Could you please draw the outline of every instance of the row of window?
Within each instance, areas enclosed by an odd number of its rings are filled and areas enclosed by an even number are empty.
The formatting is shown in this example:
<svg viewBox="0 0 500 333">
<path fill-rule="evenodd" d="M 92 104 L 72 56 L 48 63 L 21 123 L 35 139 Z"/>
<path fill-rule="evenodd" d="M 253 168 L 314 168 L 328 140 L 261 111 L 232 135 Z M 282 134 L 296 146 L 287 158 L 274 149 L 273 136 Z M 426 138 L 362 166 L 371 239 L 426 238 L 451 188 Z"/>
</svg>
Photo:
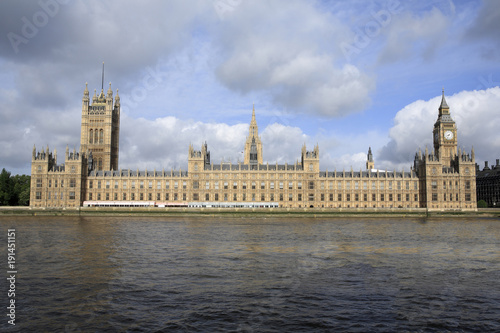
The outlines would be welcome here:
<svg viewBox="0 0 500 333">
<path fill-rule="evenodd" d="M 446 190 L 447 189 L 453 189 L 453 183 L 452 181 L 446 182 L 448 181 L 443 181 L 443 183 L 442 188 Z M 437 181 L 431 181 L 431 186 L 433 190 L 437 190 L 438 189 L 438 185 Z M 465 188 L 466 190 L 470 190 L 471 186 L 471 182 L 468 180 L 466 181 L 465 182 Z M 458 181 L 454 181 L 455 189 L 458 190 L 459 188 L 459 186 Z"/>
<path fill-rule="evenodd" d="M 64 200 L 64 192 L 48 192 L 47 195 L 47 200 Z M 37 200 L 41 200 L 42 198 L 42 192 L 40 191 L 36 191 L 35 194 L 35 199 Z M 75 200 L 75 192 L 71 191 L 68 194 L 68 199 L 71 200 Z"/>
<path fill-rule="evenodd" d="M 98 171 L 103 170 L 103 161 L 101 157 L 97 158 L 95 158 L 93 164 L 94 162 L 94 166 Z"/>
<path fill-rule="evenodd" d="M 104 199 L 100 193 L 94 194 L 88 192 L 88 200 L 136 200 L 156 200 L 158 201 L 163 200 L 161 193 L 140 193 L 137 195 L 132 192 L 128 198 L 127 193 L 122 193 L 120 199 L 118 193 L 104 193 Z M 239 200 L 237 193 L 225 193 L 221 194 L 217 193 L 213 194 L 206 193 L 204 197 L 204 201 L 217 201 L 221 200 L 228 201 L 230 200 L 235 201 Z M 345 201 L 370 201 L 367 199 L 371 198 L 371 201 L 377 201 L 377 193 L 370 196 L 366 193 L 361 196 L 360 194 L 345 194 Z M 402 194 L 396 194 L 398 196 L 379 194 L 379 201 L 403 201 L 403 199 L 408 202 L 411 200 L 411 194 L 406 194 L 403 198 Z M 253 193 L 248 195 L 244 192 L 241 196 L 241 201 L 258 201 L 267 201 L 265 194 L 257 194 Z M 269 201 L 273 201 L 277 200 L 282 201 L 294 201 L 294 195 L 289 193 L 287 198 L 283 193 L 269 195 Z M 184 201 L 188 200 L 186 193 L 175 193 L 171 196 L 168 192 L 164 196 L 164 200 L 171 200 L 176 201 L 180 200 Z M 325 195 L 320 193 L 320 201 L 334 201 L 334 194 Z M 315 196 L 312 192 L 307 195 L 307 201 L 315 201 Z M 199 193 L 192 193 L 192 200 L 196 201 L 200 200 Z M 339 193 L 336 197 L 338 202 L 343 200 L 343 195 Z M 297 194 L 297 201 L 303 201 L 303 194 Z M 413 194 L 413 201 L 418 202 L 418 194 Z"/>
<path fill-rule="evenodd" d="M 198 189 L 203 187 L 207 190 L 212 189 L 238 189 L 240 185 L 242 189 L 273 189 L 277 188 L 282 189 L 287 188 L 291 190 L 295 188 L 300 190 L 303 189 L 303 182 L 245 182 L 247 181 L 236 182 L 218 181 L 210 182 L 191 181 L 192 189 Z M 385 182 L 379 182 L 373 181 L 369 186 L 368 182 L 361 182 L 354 181 L 346 181 L 344 182 L 337 182 L 337 186 L 334 188 L 334 182 L 329 182 L 329 189 L 332 190 L 336 188 L 340 190 L 362 189 L 366 190 L 369 188 L 373 190 L 397 189 L 400 190 L 402 189 L 400 180 L 394 188 L 393 181 L 388 181 L 386 186 Z M 156 189 L 169 189 L 171 188 L 176 189 L 180 188 L 184 189 L 188 189 L 188 181 L 156 181 L 156 185 L 153 181 L 138 181 L 132 180 L 130 181 L 122 181 L 122 189 L 127 189 L 129 185 L 131 189 L 139 188 L 142 189 L 147 188 L 151 189 L 155 186 Z M 96 182 L 96 188 L 100 189 L 104 187 L 108 190 L 112 185 L 115 189 L 119 188 L 119 180 L 113 182 L 110 180 L 103 181 L 99 180 L 96 181 L 90 180 L 88 184 L 90 190 L 94 187 L 94 182 Z M 305 183 L 308 189 L 315 189 L 316 182 L 310 181 Z M 325 190 L 325 182 L 320 182 L 319 187 L 321 190 Z M 405 188 L 410 191 L 410 182 L 407 180 Z M 417 182 L 413 182 L 413 189 L 417 191 L 418 187 Z"/>
<path fill-rule="evenodd" d="M 103 129 L 90 129 L 89 132 L 89 144 L 102 144 L 103 142 L 104 137 L 104 133 Z"/>
<path fill-rule="evenodd" d="M 76 172 L 76 168 L 75 166 L 71 166 L 71 173 L 75 173 Z M 37 168 L 37 172 L 40 173 L 42 172 L 42 166 L 39 165 Z"/>
<path fill-rule="evenodd" d="M 301 180 L 303 175 L 305 177 L 313 178 L 317 176 L 317 173 L 306 175 L 308 174 L 296 173 L 289 173 L 285 174 L 281 173 L 277 174 L 269 172 L 259 173 L 244 173 L 240 170 L 232 170 L 236 172 L 228 173 L 209 173 L 201 174 L 193 173 L 192 177 L 195 179 L 197 178 L 212 179 L 266 179 L 266 178 L 273 179 L 292 179 L 296 178 Z M 198 171 L 196 164 L 194 167 L 194 171 Z"/>
<path fill-rule="evenodd" d="M 56 180 L 55 178 L 53 183 L 51 178 L 48 181 L 48 187 L 51 188 L 53 187 L 57 189 L 58 185 L 62 188 L 64 187 L 64 180 L 60 180 L 59 184 L 57 178 Z M 36 181 L 36 186 L 37 188 L 41 188 L 43 185 L 43 181 L 41 178 L 37 178 Z M 69 187 L 72 188 L 76 187 L 76 179 L 70 179 L 69 183 Z"/>
<path fill-rule="evenodd" d="M 444 193 L 443 196 L 443 201 L 453 201 L 453 197 L 454 197 L 453 193 Z M 432 193 L 432 201 L 438 201 L 438 193 Z M 465 193 L 465 200 L 467 201 L 471 201 L 471 193 Z M 455 193 L 455 201 L 459 201 L 459 194 L 457 193 Z"/>
</svg>

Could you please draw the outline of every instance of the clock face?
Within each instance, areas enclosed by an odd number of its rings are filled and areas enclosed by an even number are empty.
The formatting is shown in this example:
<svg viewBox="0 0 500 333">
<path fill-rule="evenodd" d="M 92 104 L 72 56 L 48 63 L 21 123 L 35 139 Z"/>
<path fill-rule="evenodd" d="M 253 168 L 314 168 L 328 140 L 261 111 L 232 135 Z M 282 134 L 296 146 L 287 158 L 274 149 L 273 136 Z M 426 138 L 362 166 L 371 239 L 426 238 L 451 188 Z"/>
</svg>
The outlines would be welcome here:
<svg viewBox="0 0 500 333">
<path fill-rule="evenodd" d="M 446 140 L 450 140 L 453 139 L 454 135 L 452 131 L 446 131 L 444 134 L 444 136 Z"/>
</svg>

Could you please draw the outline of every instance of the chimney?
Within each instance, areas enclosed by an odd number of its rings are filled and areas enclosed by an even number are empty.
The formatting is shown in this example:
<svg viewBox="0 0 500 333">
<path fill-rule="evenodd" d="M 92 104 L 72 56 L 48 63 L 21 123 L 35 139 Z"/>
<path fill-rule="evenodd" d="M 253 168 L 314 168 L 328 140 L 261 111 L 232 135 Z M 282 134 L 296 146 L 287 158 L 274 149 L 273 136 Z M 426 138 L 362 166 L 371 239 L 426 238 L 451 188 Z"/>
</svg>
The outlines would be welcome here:
<svg viewBox="0 0 500 333">
<path fill-rule="evenodd" d="M 496 166 L 500 166 L 500 159 L 496 159 Z"/>
<path fill-rule="evenodd" d="M 489 170 L 488 163 L 488 161 L 485 161 L 485 165 L 483 170 L 487 170 L 485 169 Z"/>
</svg>

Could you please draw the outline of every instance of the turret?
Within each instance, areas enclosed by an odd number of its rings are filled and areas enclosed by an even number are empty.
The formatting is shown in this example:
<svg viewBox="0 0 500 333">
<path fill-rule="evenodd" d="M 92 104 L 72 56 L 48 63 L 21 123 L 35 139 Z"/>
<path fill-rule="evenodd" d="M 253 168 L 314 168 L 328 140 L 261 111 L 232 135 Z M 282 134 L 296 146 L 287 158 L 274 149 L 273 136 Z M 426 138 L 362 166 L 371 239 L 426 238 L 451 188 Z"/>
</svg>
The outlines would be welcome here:
<svg viewBox="0 0 500 333">
<path fill-rule="evenodd" d="M 210 154 L 207 150 L 207 144 L 202 144 L 200 151 L 194 150 L 193 146 L 190 142 L 188 153 L 188 172 L 196 172 L 203 171 L 207 165 L 210 165 Z"/>
<path fill-rule="evenodd" d="M 86 110 L 88 108 L 89 102 L 90 101 L 89 98 L 88 83 L 86 82 L 83 96 L 82 101 L 82 110 Z"/>
<path fill-rule="evenodd" d="M 112 99 L 113 95 L 113 93 L 111 87 L 111 82 L 109 82 L 109 87 L 107 93 L 107 99 Z"/>
<path fill-rule="evenodd" d="M 120 106 L 120 98 L 118 92 L 118 88 L 116 91 L 115 102 L 115 106 Z"/>
<path fill-rule="evenodd" d="M 84 94 L 84 98 L 88 98 L 87 99 L 89 98 L 88 82 L 86 82 L 85 85 Z"/>
<path fill-rule="evenodd" d="M 313 171 L 317 173 L 318 171 L 319 173 L 319 146 L 318 144 L 315 146 L 313 151 L 307 151 L 305 144 L 302 148 L 301 161 L 302 159 L 302 167 L 304 171 L 309 171 L 309 172 Z"/>
<path fill-rule="evenodd" d="M 202 153 L 204 157 L 204 162 L 205 166 L 210 166 L 210 150 L 209 152 L 206 141 L 202 147 Z"/>
<path fill-rule="evenodd" d="M 373 157 L 372 153 L 371 148 L 370 146 L 367 155 L 366 169 L 369 170 L 375 169 L 374 168 L 374 164 Z"/>
</svg>

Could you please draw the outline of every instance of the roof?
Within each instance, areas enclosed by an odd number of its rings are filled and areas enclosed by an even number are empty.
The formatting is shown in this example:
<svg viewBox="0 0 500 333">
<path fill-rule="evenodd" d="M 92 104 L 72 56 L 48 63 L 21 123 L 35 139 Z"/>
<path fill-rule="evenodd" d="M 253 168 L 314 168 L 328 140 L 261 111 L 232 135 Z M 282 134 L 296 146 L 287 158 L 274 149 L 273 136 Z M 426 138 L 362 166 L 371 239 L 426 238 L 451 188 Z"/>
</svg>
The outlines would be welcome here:
<svg viewBox="0 0 500 333">
<path fill-rule="evenodd" d="M 449 108 L 449 106 L 447 104 L 444 93 L 444 89 L 443 88 L 442 95 L 442 99 L 441 103 L 440 108 Z"/>
<path fill-rule="evenodd" d="M 388 178 L 406 178 L 417 177 L 415 172 L 387 171 L 373 172 L 375 171 L 352 171 L 354 172 L 348 171 L 342 171 L 328 172 L 322 171 L 320 173 L 320 177 L 337 178 L 344 178 L 344 172 L 345 174 L 345 178 L 386 178 L 386 174 Z"/>
</svg>

